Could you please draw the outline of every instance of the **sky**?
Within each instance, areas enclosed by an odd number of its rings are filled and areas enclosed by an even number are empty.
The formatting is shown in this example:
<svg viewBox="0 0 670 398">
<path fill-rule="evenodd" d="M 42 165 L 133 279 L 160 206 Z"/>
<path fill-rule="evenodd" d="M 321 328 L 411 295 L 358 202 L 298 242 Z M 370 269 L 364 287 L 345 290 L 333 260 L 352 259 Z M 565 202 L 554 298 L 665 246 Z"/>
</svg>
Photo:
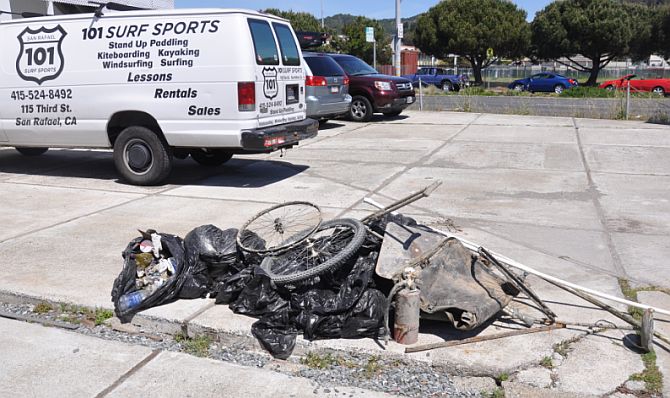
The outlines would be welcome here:
<svg viewBox="0 0 670 398">
<path fill-rule="evenodd" d="M 257 0 L 175 0 L 175 7 L 180 8 L 205 7 L 222 8 L 244 8 L 257 10 L 268 8 L 278 8 L 284 10 L 288 10 L 309 12 L 319 18 L 321 17 L 321 2 L 323 2 L 324 16 L 329 16 L 341 13 L 360 15 L 375 19 L 395 18 L 395 0 L 287 0 L 281 1 Z M 408 17 L 424 12 L 439 2 L 438 0 L 404 0 L 401 4 L 401 16 Z M 536 12 L 545 7 L 552 0 L 513 0 L 516 4 L 527 11 L 529 20 L 533 19 Z"/>
</svg>

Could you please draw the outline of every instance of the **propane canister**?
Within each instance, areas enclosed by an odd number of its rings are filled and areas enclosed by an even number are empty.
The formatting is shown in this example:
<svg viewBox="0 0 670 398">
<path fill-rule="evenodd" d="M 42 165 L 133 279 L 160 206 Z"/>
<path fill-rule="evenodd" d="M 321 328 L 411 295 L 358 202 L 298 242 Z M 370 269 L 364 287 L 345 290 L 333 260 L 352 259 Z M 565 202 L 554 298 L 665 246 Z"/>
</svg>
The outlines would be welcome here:
<svg viewBox="0 0 670 398">
<path fill-rule="evenodd" d="M 409 289 L 405 288 L 396 294 L 394 332 L 394 340 L 400 344 L 409 345 L 417 343 L 419 332 L 420 306 L 420 291 L 417 289 Z"/>
</svg>

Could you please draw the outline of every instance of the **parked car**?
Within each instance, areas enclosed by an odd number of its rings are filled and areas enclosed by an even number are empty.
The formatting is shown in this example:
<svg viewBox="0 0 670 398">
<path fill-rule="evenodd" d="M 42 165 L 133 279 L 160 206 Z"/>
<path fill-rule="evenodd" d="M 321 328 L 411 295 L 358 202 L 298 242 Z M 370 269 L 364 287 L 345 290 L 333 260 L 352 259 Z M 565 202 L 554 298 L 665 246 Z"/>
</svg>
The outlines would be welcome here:
<svg viewBox="0 0 670 398">
<path fill-rule="evenodd" d="M 444 68 L 428 67 L 423 67 L 418 69 L 416 73 L 412 75 L 404 75 L 404 77 L 412 81 L 415 86 L 419 86 L 419 81 L 423 85 L 433 85 L 441 89 L 446 92 L 453 91 L 458 91 L 462 88 L 469 86 L 469 79 L 467 75 L 462 75 L 448 74 Z"/>
<path fill-rule="evenodd" d="M 662 95 L 666 95 L 670 94 L 670 79 L 665 79 L 661 78 L 655 79 L 636 79 L 636 74 L 629 74 L 618 79 L 606 81 L 598 86 L 607 90 L 624 89 L 627 87 L 628 82 L 630 82 L 631 91 L 642 92 L 650 92 Z"/>
<path fill-rule="evenodd" d="M 507 88 L 517 91 L 542 92 L 554 92 L 558 94 L 562 93 L 565 89 L 569 89 L 578 86 L 578 82 L 576 80 L 554 73 L 543 72 L 533 75 L 527 78 L 516 80 L 509 84 Z"/>
<path fill-rule="evenodd" d="M 362 122 L 369 121 L 374 113 L 382 113 L 387 116 L 392 117 L 399 115 L 408 106 L 415 102 L 415 95 L 412 82 L 405 78 L 381 74 L 361 59 L 351 55 L 339 54 L 328 54 L 342 67 L 350 79 L 349 91 L 352 97 L 352 103 L 349 115 L 352 120 Z"/>
<path fill-rule="evenodd" d="M 319 120 L 320 124 L 324 124 L 329 119 L 348 114 L 351 106 L 352 98 L 349 94 L 349 79 L 343 69 L 330 57 L 323 54 L 304 52 L 303 57 L 306 64 L 305 68 L 306 78 L 306 96 L 307 117 Z"/>
</svg>

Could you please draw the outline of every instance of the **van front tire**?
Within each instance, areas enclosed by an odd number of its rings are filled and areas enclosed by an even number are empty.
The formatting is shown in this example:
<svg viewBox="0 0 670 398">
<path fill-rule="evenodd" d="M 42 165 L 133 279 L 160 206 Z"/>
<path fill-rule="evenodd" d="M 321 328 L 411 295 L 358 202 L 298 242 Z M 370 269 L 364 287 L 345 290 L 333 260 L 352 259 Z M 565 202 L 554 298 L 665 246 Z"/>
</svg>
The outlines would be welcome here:
<svg viewBox="0 0 670 398">
<path fill-rule="evenodd" d="M 114 143 L 114 160 L 116 168 L 124 180 L 134 185 L 156 185 L 164 181 L 171 172 L 173 159 L 172 150 L 163 139 L 150 129 L 138 126 L 132 126 L 123 130 Z"/>
<path fill-rule="evenodd" d="M 21 154 L 25 156 L 38 156 L 43 154 L 47 152 L 49 148 L 39 147 L 16 147 L 15 149 Z"/>
</svg>

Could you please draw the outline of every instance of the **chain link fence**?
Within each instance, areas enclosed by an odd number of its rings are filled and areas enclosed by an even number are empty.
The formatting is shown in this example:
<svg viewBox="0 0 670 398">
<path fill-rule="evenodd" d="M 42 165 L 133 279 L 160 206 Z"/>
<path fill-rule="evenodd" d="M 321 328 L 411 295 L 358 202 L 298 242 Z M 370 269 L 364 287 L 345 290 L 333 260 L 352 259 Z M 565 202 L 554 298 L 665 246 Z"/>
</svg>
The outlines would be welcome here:
<svg viewBox="0 0 670 398">
<path fill-rule="evenodd" d="M 532 65 L 534 66 L 493 66 L 482 70 L 482 77 L 485 82 L 510 82 L 517 79 L 525 78 L 537 73 L 546 72 L 558 73 L 569 78 L 575 79 L 581 82 L 585 82 L 589 77 L 589 73 L 585 72 L 581 72 L 558 65 L 556 67 L 548 66 Z M 634 74 L 643 79 L 670 78 L 670 68 L 646 67 L 639 67 L 632 66 L 628 67 L 606 67 L 600 71 L 598 81 L 612 80 L 630 74 Z M 473 81 L 473 73 L 472 68 L 458 68 L 439 66 L 449 74 L 465 74 Z M 395 75 L 395 67 L 392 65 L 377 65 L 377 71 L 384 74 Z M 402 75 L 411 74 L 417 68 L 407 65 L 402 65 Z"/>
</svg>

